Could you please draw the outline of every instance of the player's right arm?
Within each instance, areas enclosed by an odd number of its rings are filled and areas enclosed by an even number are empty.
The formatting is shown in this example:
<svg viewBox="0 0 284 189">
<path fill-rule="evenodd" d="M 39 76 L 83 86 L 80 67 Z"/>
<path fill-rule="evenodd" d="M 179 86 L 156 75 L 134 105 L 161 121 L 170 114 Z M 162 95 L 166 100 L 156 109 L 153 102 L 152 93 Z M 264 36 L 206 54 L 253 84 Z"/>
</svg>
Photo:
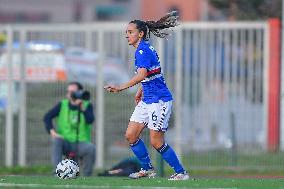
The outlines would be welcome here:
<svg viewBox="0 0 284 189">
<path fill-rule="evenodd" d="M 106 90 L 110 92 L 114 92 L 116 93 L 131 87 L 139 83 L 145 79 L 147 75 L 147 69 L 145 68 L 138 68 L 137 72 L 128 82 L 121 85 L 122 86 L 107 85 L 103 88 Z"/>
</svg>

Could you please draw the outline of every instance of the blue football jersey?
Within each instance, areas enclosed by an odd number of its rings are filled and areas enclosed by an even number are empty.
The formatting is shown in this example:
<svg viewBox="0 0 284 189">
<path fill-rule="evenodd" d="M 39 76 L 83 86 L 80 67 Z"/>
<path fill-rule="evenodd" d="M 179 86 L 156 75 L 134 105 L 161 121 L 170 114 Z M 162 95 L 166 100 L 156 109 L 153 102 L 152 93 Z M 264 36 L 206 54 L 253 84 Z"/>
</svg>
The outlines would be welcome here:
<svg viewBox="0 0 284 189">
<path fill-rule="evenodd" d="M 136 70 L 139 68 L 146 68 L 147 70 L 147 75 L 145 79 L 140 83 L 142 83 L 143 93 L 143 102 L 147 103 L 148 104 L 160 102 L 158 101 L 161 100 L 165 102 L 169 101 L 173 99 L 164 79 L 161 69 L 159 58 L 155 49 L 150 45 L 148 41 L 146 41 L 142 40 L 139 44 L 138 48 L 136 49 L 135 56 L 135 64 Z"/>
</svg>

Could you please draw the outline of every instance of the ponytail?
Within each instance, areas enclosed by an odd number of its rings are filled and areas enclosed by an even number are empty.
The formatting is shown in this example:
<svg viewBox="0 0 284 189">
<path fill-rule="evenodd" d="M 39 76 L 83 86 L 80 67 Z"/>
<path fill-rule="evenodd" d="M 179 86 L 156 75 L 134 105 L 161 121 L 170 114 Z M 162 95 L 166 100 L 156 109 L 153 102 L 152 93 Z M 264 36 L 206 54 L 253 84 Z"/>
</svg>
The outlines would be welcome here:
<svg viewBox="0 0 284 189">
<path fill-rule="evenodd" d="M 143 39 L 145 40 L 149 40 L 150 36 L 150 33 L 152 33 L 156 36 L 160 38 L 165 38 L 170 34 L 166 32 L 163 32 L 164 29 L 166 29 L 177 26 L 179 25 L 178 20 L 177 12 L 176 11 L 172 11 L 157 21 L 148 21 L 134 20 L 130 22 L 136 24 L 137 28 L 139 31 L 143 31 L 144 33 Z"/>
<path fill-rule="evenodd" d="M 149 29 L 150 32 L 154 34 L 154 35 L 158 37 L 163 38 L 167 37 L 169 34 L 170 33 L 162 32 L 162 30 L 169 28 L 174 27 L 178 25 L 179 25 L 178 20 L 177 22 L 178 16 L 176 15 L 176 11 L 173 11 L 167 14 L 159 20 L 157 21 L 146 21 L 146 24 Z M 149 32 L 149 36 L 150 38 L 150 34 Z"/>
</svg>

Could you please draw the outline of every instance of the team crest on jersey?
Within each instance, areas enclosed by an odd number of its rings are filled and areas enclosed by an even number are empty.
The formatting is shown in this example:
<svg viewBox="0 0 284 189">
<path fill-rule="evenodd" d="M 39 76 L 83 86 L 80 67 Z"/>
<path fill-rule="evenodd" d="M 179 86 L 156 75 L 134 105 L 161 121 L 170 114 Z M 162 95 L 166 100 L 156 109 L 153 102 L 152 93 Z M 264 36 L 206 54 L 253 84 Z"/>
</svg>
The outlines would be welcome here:
<svg viewBox="0 0 284 189">
<path fill-rule="evenodd" d="M 139 53 L 142 54 L 143 52 L 143 50 L 139 50 Z"/>
</svg>

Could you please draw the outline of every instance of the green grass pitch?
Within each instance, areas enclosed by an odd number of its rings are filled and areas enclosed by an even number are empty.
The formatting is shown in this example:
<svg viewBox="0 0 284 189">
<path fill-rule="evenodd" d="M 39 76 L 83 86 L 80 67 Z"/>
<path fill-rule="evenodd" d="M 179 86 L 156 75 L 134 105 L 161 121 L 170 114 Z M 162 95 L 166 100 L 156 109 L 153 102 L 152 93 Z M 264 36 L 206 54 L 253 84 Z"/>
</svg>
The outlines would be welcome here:
<svg viewBox="0 0 284 189">
<path fill-rule="evenodd" d="M 15 188 L 19 189 L 46 188 L 64 188 L 101 189 L 147 189 L 191 189 L 189 188 L 198 189 L 218 189 L 251 189 L 255 188 L 260 189 L 284 189 L 284 179 L 276 178 L 264 179 L 249 178 L 251 179 L 231 178 L 196 178 L 185 181 L 169 181 L 165 178 L 157 178 L 151 179 L 145 178 L 134 180 L 129 179 L 125 177 L 91 177 L 87 178 L 81 177 L 71 180 L 61 180 L 58 178 L 50 176 L 0 176 L 0 188 Z"/>
</svg>

